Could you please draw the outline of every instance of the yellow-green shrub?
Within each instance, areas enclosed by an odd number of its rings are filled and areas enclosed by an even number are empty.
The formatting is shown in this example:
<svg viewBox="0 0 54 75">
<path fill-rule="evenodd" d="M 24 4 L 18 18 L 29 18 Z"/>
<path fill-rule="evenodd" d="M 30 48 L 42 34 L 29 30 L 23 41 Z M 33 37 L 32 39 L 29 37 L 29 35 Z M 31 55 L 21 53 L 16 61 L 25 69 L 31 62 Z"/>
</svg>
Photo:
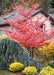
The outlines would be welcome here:
<svg viewBox="0 0 54 75">
<path fill-rule="evenodd" d="M 19 62 L 15 62 L 10 65 L 9 66 L 9 70 L 13 72 L 20 71 L 24 68 L 24 65 Z"/>
<path fill-rule="evenodd" d="M 47 58 L 49 58 L 53 55 L 54 51 L 54 40 L 53 40 L 47 45 L 45 45 L 37 49 L 41 52 L 42 52 L 42 56 L 43 55 Z"/>
<path fill-rule="evenodd" d="M 26 52 L 27 53 L 30 55 L 30 51 L 25 47 L 22 47 Z"/>
<path fill-rule="evenodd" d="M 41 70 L 39 75 L 54 75 L 54 68 L 51 68 L 50 66 L 46 66 L 48 67 L 42 68 L 42 70 Z"/>
<path fill-rule="evenodd" d="M 38 72 L 37 71 L 36 67 L 29 66 L 25 68 L 22 72 L 27 75 L 36 75 L 34 74 Z"/>
<path fill-rule="evenodd" d="M 0 40 L 1 39 L 7 38 L 7 35 L 3 34 L 0 36 Z"/>
<path fill-rule="evenodd" d="M 11 37 L 6 36 L 8 35 L 2 34 L 0 37 L 0 39 L 9 38 Z M 13 40 L 17 42 L 16 40 L 12 39 Z"/>
</svg>

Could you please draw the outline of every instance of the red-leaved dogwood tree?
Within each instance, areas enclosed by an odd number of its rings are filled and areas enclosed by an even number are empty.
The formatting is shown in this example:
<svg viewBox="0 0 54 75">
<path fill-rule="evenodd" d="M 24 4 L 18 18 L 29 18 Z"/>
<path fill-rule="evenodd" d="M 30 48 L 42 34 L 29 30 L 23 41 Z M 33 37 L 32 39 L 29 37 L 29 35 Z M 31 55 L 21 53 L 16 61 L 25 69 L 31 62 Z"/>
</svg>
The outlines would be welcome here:
<svg viewBox="0 0 54 75">
<path fill-rule="evenodd" d="M 38 6 L 39 8 L 39 4 L 36 4 L 31 6 L 33 7 L 29 9 L 28 12 L 25 12 L 24 7 L 22 6 L 16 6 L 15 10 L 16 8 L 17 12 L 21 13 L 19 14 L 22 16 L 18 18 L 19 17 L 15 17 L 15 18 L 14 22 L 13 20 L 9 21 L 11 20 L 5 20 L 5 22 L 9 24 L 15 28 L 17 29 L 15 30 L 9 30 L 3 29 L 6 33 L 7 36 L 17 41 L 17 43 L 21 45 L 22 46 L 26 47 L 35 48 L 40 47 L 48 43 L 43 41 L 45 41 L 51 38 L 54 34 L 54 30 L 50 30 L 49 34 L 48 31 L 49 30 L 45 30 L 43 33 L 43 28 L 40 28 L 40 27 L 45 21 L 49 20 L 49 18 L 48 16 L 45 20 L 41 21 L 40 21 L 43 17 L 44 16 L 39 17 L 37 16 L 35 21 L 33 18 L 32 16 L 31 18 L 32 11 L 33 13 Z M 48 32 L 48 36 L 45 36 L 45 34 L 47 34 Z"/>
</svg>

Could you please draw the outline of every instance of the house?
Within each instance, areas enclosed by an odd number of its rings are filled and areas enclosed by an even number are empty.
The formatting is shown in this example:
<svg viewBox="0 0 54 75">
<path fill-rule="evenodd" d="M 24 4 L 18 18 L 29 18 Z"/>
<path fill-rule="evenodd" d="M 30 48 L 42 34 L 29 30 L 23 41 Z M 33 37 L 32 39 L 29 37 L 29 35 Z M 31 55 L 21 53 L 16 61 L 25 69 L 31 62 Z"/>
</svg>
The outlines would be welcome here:
<svg viewBox="0 0 54 75">
<path fill-rule="evenodd" d="M 47 18 L 49 15 L 50 19 L 45 22 L 44 23 L 42 26 L 43 27 L 43 31 L 48 29 L 52 29 L 50 28 L 54 29 L 54 14 L 47 14 L 44 10 L 40 9 L 41 10 L 37 10 L 30 15 L 35 19 L 36 19 L 36 15 L 37 16 L 41 17 L 39 16 L 44 15 L 44 17 L 40 20 L 43 20 Z M 0 17 L 0 35 L 4 34 L 5 32 L 1 30 L 1 28 L 5 28 L 9 30 L 13 30 L 14 28 L 8 24 L 4 22 L 4 20 L 2 19 L 12 20 L 16 19 L 13 17 L 20 17 L 20 14 L 18 12 L 14 11 L 13 11 L 9 13 Z M 32 52 L 30 53 L 32 54 L 34 59 L 36 58 L 36 54 Z M 44 28 L 44 25 L 47 26 L 45 30 Z M 29 9 L 24 10 L 27 12 L 28 10 Z M 54 40 L 54 37 L 53 38 Z"/>
<path fill-rule="evenodd" d="M 50 19 L 45 22 L 44 23 L 45 26 L 47 26 L 45 30 L 52 29 L 50 28 L 54 29 L 54 13 L 52 17 L 52 14 L 49 14 L 47 13 L 43 10 L 37 10 L 39 11 L 35 11 L 32 15 L 32 17 L 36 18 L 36 16 L 40 16 L 39 17 L 43 15 L 45 16 L 40 20 L 43 20 L 47 18 L 49 15 Z M 43 25 L 43 27 L 44 27 L 44 26 Z"/>
<path fill-rule="evenodd" d="M 41 10 L 34 10 L 36 11 L 31 14 L 31 15 L 35 20 L 37 15 L 38 16 L 41 17 L 39 16 L 44 15 L 44 17 L 40 20 L 43 20 L 49 16 L 51 18 L 45 22 L 44 23 L 42 26 L 43 27 L 43 31 L 48 29 L 52 29 L 50 28 L 54 29 L 54 14 L 49 14 L 44 11 L 45 10 L 39 9 Z M 1 27 L 2 28 L 5 28 L 10 30 L 14 28 L 3 21 L 5 20 L 2 19 L 13 20 L 16 18 L 14 17 L 20 17 L 20 15 L 17 11 L 13 11 L 9 13 L 0 17 L 0 30 L 1 34 L 0 32 L 0 35 L 4 33 L 4 31 L 1 31 Z M 25 9 L 26 13 L 29 9 L 27 8 Z M 47 26 L 45 30 L 44 28 L 44 25 Z"/>
</svg>

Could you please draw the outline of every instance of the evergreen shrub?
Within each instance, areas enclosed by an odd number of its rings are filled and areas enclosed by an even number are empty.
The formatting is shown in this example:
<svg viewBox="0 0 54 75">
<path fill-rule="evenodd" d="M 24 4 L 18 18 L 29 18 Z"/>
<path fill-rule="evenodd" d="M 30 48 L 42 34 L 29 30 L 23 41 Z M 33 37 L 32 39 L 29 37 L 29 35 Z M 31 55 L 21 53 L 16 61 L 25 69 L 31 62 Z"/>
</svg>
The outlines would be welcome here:
<svg viewBox="0 0 54 75">
<path fill-rule="evenodd" d="M 3 38 L 5 39 L 0 39 L 0 69 L 4 69 L 8 70 L 10 64 L 15 62 L 16 61 L 21 63 L 25 66 L 23 67 L 32 66 L 36 67 L 38 72 L 44 67 L 42 64 L 40 64 L 31 57 L 27 54 L 29 53 L 25 53 L 27 52 L 18 44 L 17 43 L 17 42 L 9 38 Z"/>
</svg>

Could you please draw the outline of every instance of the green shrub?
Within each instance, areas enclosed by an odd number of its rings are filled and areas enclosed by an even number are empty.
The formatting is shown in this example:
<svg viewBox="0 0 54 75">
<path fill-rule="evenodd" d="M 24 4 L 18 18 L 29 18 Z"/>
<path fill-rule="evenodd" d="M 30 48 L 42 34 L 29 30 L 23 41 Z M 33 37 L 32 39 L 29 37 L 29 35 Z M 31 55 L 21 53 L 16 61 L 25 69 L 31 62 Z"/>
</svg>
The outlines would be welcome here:
<svg viewBox="0 0 54 75">
<path fill-rule="evenodd" d="M 19 62 L 15 62 L 10 65 L 9 66 L 9 70 L 13 72 L 20 71 L 24 68 L 24 65 Z"/>
<path fill-rule="evenodd" d="M 37 69 L 39 73 L 40 71 L 44 66 L 36 61 L 28 55 L 22 47 L 18 44 L 17 43 L 17 42 L 9 38 L 3 38 L 5 39 L 0 39 L 0 69 L 1 69 L 5 70 L 3 69 L 8 70 L 9 68 L 9 64 L 10 64 L 16 61 L 21 63 L 24 64 L 24 67 L 31 66 L 35 66 Z"/>
<path fill-rule="evenodd" d="M 36 67 L 28 66 L 29 67 L 25 67 L 25 68 L 22 72 L 27 75 L 36 75 L 34 74 L 38 72 L 37 71 Z"/>
<path fill-rule="evenodd" d="M 54 67 L 54 62 L 50 63 L 49 62 L 49 67 L 50 65 L 53 69 Z"/>
</svg>

